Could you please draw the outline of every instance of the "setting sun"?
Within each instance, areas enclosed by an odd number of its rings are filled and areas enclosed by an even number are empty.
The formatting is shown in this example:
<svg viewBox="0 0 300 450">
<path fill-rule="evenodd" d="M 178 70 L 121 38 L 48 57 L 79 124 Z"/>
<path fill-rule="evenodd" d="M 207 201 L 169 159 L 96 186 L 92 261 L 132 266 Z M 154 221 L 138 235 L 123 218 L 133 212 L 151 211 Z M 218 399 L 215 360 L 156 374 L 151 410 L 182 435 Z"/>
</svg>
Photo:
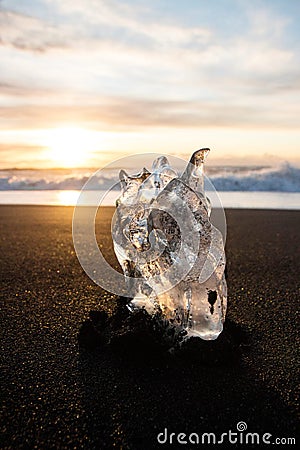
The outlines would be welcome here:
<svg viewBox="0 0 300 450">
<path fill-rule="evenodd" d="M 87 130 L 85 130 L 80 128 L 70 127 L 68 128 L 59 128 L 51 131 L 47 137 L 47 155 L 50 160 L 52 160 L 55 165 L 61 167 L 77 167 L 86 163 L 90 156 L 90 150 L 94 143 L 93 134 Z"/>
</svg>

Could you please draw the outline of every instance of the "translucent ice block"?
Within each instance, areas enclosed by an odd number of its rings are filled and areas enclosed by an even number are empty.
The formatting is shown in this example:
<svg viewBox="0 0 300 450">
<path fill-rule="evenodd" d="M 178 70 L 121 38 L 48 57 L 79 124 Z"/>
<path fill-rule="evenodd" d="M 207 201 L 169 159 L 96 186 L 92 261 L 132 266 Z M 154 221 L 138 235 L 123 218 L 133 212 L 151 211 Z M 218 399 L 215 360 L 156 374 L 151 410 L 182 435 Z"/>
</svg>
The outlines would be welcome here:
<svg viewBox="0 0 300 450">
<path fill-rule="evenodd" d="M 221 232 L 210 223 L 210 203 L 205 194 L 203 168 L 209 149 L 200 149 L 193 154 L 183 174 L 179 176 L 171 167 L 166 157 L 162 156 L 154 161 L 151 172 L 145 169 L 137 176 L 129 176 L 123 169 L 120 173 L 122 193 L 117 202 L 117 209 L 112 230 L 115 253 L 127 279 L 128 290 L 130 294 L 132 279 L 138 280 L 139 291 L 129 303 L 129 309 L 145 308 L 149 314 L 160 313 L 173 324 L 187 331 L 186 337 L 197 336 L 205 340 L 215 340 L 222 331 L 225 318 L 227 297 L 227 287 L 224 274 L 225 264 L 225 252 Z"/>
</svg>

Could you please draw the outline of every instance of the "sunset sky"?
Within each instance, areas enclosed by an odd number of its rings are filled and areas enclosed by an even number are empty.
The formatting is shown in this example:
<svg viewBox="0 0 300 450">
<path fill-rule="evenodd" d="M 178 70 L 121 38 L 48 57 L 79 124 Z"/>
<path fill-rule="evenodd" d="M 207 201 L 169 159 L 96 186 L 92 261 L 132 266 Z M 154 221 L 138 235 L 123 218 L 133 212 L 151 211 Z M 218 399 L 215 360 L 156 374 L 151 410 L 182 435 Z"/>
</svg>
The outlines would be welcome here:
<svg viewBox="0 0 300 450">
<path fill-rule="evenodd" d="M 300 166 L 300 1 L 272 0 L 210 0 L 173 1 L 169 0 L 133 1 L 96 0 L 0 0 L 0 168 L 17 167 L 62 167 L 79 166 L 98 167 L 121 156 L 138 152 L 161 152 L 179 155 L 188 154 L 200 147 L 211 147 L 211 160 L 216 163 L 262 163 L 288 160 Z"/>
</svg>

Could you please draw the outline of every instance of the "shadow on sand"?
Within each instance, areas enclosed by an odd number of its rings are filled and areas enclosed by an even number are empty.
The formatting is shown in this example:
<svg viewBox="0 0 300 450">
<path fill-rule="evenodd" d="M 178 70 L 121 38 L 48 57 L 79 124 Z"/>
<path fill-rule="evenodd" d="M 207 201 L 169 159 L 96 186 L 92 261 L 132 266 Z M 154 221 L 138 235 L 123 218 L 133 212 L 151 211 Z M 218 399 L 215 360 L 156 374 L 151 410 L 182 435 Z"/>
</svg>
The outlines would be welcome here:
<svg viewBox="0 0 300 450">
<path fill-rule="evenodd" d="M 82 379 L 83 399 L 88 416 L 89 438 L 91 445 L 103 448 L 154 449 L 169 446 L 157 443 L 157 434 L 164 432 L 160 439 L 170 441 L 170 433 L 177 433 L 172 438 L 173 444 L 169 448 L 187 448 L 187 446 L 177 443 L 176 436 L 180 433 L 197 433 L 200 437 L 200 446 L 202 433 L 215 433 L 218 440 L 222 433 L 237 432 L 237 423 L 243 420 L 247 425 L 247 432 L 259 433 L 261 440 L 264 433 L 271 433 L 270 442 L 274 441 L 276 437 L 295 437 L 297 424 L 293 415 L 278 397 L 254 377 L 251 367 L 255 351 L 251 339 L 243 329 L 232 321 L 227 320 L 223 332 L 217 340 L 209 342 L 191 338 L 186 345 L 171 354 L 163 349 L 145 333 L 134 332 L 115 336 L 107 346 L 105 337 L 99 340 L 93 349 L 83 345 L 80 353 L 79 366 Z M 219 446 L 223 448 L 232 448 L 236 446 L 227 442 Z M 189 444 L 188 449 L 198 446 Z"/>
</svg>

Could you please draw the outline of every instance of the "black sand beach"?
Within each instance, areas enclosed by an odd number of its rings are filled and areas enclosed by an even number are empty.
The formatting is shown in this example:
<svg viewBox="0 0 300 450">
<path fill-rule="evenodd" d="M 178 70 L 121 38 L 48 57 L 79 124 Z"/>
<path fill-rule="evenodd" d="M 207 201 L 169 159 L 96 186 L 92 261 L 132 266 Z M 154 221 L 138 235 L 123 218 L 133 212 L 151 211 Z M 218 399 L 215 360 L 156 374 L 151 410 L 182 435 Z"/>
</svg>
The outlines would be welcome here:
<svg viewBox="0 0 300 450">
<path fill-rule="evenodd" d="M 236 430 L 236 423 L 246 421 L 249 432 L 272 433 L 271 443 L 278 437 L 296 437 L 298 403 L 297 393 L 299 323 L 297 316 L 299 293 L 299 211 L 227 210 L 228 233 L 227 244 L 229 302 L 227 327 L 247 336 L 247 345 L 241 346 L 235 359 L 204 362 L 196 353 L 183 361 L 134 361 L 107 348 L 97 352 L 79 350 L 77 338 L 79 328 L 91 310 L 102 306 L 112 313 L 116 307 L 113 295 L 104 292 L 87 277 L 78 263 L 72 243 L 71 226 L 73 208 L 67 207 L 0 206 L 1 275 L 1 396 L 2 410 L 0 447 L 4 449 L 44 449 L 53 448 L 92 449 L 96 448 L 153 449 L 167 447 L 157 443 L 157 435 L 167 428 L 169 433 L 223 433 Z M 110 220 L 113 208 L 103 208 L 99 230 L 100 239 L 108 259 L 116 266 L 110 240 Z M 174 444 L 171 448 L 194 448 L 198 446 Z"/>
</svg>

